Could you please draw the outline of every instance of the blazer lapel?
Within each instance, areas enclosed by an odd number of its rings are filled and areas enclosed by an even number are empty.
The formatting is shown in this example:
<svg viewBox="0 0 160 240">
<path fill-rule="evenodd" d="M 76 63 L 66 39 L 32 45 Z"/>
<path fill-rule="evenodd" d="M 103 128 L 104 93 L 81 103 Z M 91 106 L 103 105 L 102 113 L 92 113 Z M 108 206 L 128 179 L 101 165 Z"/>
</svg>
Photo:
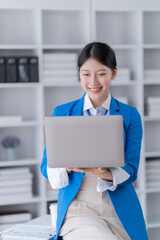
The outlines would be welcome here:
<svg viewBox="0 0 160 240">
<path fill-rule="evenodd" d="M 120 115 L 119 110 L 120 108 L 118 103 L 116 99 L 112 96 L 111 97 L 110 111 L 110 115 Z"/>
</svg>

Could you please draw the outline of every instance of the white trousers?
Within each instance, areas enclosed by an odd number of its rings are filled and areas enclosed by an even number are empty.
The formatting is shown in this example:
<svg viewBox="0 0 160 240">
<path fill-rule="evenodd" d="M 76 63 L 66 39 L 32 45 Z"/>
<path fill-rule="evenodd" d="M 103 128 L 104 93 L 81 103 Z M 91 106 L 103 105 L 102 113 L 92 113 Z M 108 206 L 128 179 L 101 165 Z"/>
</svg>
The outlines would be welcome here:
<svg viewBox="0 0 160 240">
<path fill-rule="evenodd" d="M 125 230 L 118 217 L 116 213 L 109 197 L 107 191 L 102 193 L 97 191 L 96 186 L 97 188 L 97 177 L 91 178 L 84 178 L 80 189 L 78 193 L 70 205 L 68 209 L 67 213 L 60 231 L 60 236 L 63 236 L 63 240 L 86 240 L 90 239 L 95 240 L 130 240 L 130 238 Z"/>
</svg>

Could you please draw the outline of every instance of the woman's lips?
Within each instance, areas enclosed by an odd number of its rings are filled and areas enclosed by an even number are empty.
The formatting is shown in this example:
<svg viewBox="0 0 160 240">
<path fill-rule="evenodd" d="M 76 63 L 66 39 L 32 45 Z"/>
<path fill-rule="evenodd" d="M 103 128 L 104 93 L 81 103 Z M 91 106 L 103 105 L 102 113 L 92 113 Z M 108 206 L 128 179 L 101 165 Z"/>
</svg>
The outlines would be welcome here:
<svg viewBox="0 0 160 240">
<path fill-rule="evenodd" d="M 93 93 L 97 93 L 100 92 L 101 88 L 102 87 L 98 87 L 94 88 L 89 88 L 89 91 Z"/>
</svg>

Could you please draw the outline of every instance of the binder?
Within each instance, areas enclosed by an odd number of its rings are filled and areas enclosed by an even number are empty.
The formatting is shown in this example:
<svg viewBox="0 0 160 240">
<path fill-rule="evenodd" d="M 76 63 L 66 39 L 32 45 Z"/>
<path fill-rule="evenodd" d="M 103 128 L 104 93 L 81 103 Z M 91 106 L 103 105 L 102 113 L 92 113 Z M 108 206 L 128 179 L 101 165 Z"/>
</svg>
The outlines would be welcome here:
<svg viewBox="0 0 160 240">
<path fill-rule="evenodd" d="M 30 81 L 31 82 L 37 82 L 39 81 L 39 77 L 38 74 L 39 76 L 38 69 L 38 57 L 30 57 L 29 60 L 29 71 L 30 75 L 29 73 Z"/>
<path fill-rule="evenodd" d="M 6 73 L 6 82 L 12 83 L 13 82 L 17 82 L 17 59 L 14 57 L 8 57 L 5 59 Z"/>
<path fill-rule="evenodd" d="M 0 57 L 0 83 L 4 83 L 5 81 L 5 58 L 4 57 Z"/>
<path fill-rule="evenodd" d="M 18 59 L 18 82 L 29 82 L 29 73 L 28 58 L 26 57 L 21 57 L 19 58 Z"/>
</svg>

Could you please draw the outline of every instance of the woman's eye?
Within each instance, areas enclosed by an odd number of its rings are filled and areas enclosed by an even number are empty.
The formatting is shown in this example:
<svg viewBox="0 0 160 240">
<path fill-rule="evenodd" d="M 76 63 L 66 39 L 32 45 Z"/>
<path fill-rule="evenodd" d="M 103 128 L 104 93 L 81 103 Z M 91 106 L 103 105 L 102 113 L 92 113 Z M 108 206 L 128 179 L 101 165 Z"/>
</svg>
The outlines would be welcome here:
<svg viewBox="0 0 160 240">
<path fill-rule="evenodd" d="M 89 76 L 89 74 L 83 74 L 83 76 Z"/>
<path fill-rule="evenodd" d="M 98 76 L 105 76 L 107 74 L 105 73 L 99 73 Z"/>
</svg>

